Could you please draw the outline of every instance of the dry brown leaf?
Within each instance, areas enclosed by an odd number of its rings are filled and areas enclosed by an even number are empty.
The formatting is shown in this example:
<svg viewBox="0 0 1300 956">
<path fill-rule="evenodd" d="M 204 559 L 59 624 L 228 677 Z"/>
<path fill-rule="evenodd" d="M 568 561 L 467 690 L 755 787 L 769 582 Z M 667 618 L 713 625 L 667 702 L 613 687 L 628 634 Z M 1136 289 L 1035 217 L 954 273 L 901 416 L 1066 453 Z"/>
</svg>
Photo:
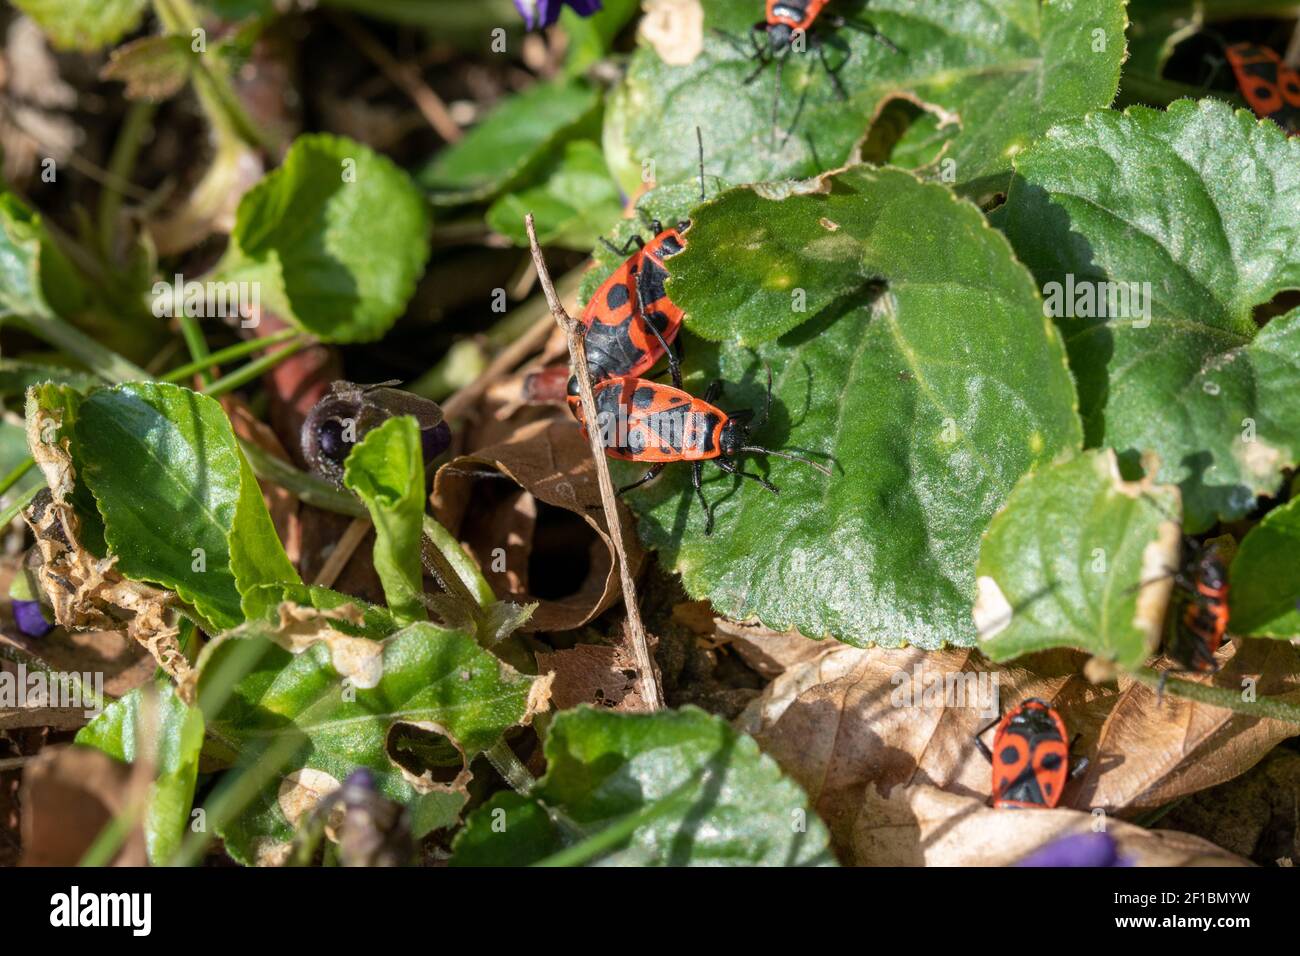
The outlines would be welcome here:
<svg viewBox="0 0 1300 956">
<path fill-rule="evenodd" d="M 612 541 L 605 527 L 595 469 L 587 443 L 566 412 L 519 427 L 508 440 L 456 458 L 437 471 L 432 499 L 437 518 L 466 545 L 500 600 L 539 604 L 524 629 L 530 631 L 560 631 L 578 628 L 612 605 L 621 594 Z M 635 537 L 631 515 L 624 510 L 624 543 L 635 575 L 644 555 Z"/>
<path fill-rule="evenodd" d="M 1080 783 L 1080 799 L 1112 812 L 1159 807 L 1187 794 L 1227 781 L 1251 768 L 1279 742 L 1300 733 L 1300 727 L 1280 721 L 1253 718 L 1232 711 L 1195 702 L 1166 693 L 1158 706 L 1155 691 L 1135 682 L 1127 682 L 1101 732 L 1094 762 Z M 1249 640 L 1242 643 L 1217 675 L 1178 675 L 1177 679 L 1190 679 L 1240 691 L 1246 678 L 1253 679 L 1256 694 L 1300 704 L 1300 652 L 1284 641 Z"/>
<path fill-rule="evenodd" d="M 645 705 L 636 689 L 636 668 L 628 653 L 621 647 L 586 644 L 580 644 L 571 648 L 554 652 L 538 652 L 536 656 L 539 673 L 553 672 L 555 676 L 552 688 L 552 703 L 556 710 L 564 710 L 584 704 L 606 707 L 617 710 L 635 711 L 644 710 Z"/>
<path fill-rule="evenodd" d="M 791 667 L 826 653 L 828 646 L 825 642 L 808 638 L 796 631 L 780 632 L 771 631 L 760 624 L 737 622 L 716 616 L 713 620 L 715 637 L 726 640 L 746 664 L 765 677 L 774 678 Z"/>
<path fill-rule="evenodd" d="M 1035 654 L 1007 666 L 994 665 L 974 650 L 859 649 L 832 643 L 812 658 L 790 666 L 737 720 L 737 724 L 802 785 L 839 846 L 846 845 L 869 790 L 885 792 L 897 785 L 926 784 L 982 800 L 988 798 L 991 776 L 989 765 L 974 746 L 973 735 L 996 716 L 999 698 L 1005 708 L 1031 696 L 1047 700 L 1060 711 L 1072 733 L 1081 731 L 1084 740 L 1076 752 L 1088 752 L 1088 741 L 1095 739 L 1115 690 L 1091 685 L 1079 674 L 1086 656 L 1066 650 Z M 1073 804 L 1074 791 L 1066 790 L 1065 802 Z"/>
<path fill-rule="evenodd" d="M 1045 844 L 1066 835 L 1091 832 L 1100 819 L 1092 813 L 1061 808 L 1050 810 L 997 810 L 987 807 L 982 799 L 945 792 L 931 786 L 898 787 L 885 798 L 869 788 L 843 855 L 856 866 L 997 866 L 1014 864 Z M 1140 866 L 1247 866 L 1251 863 L 1200 838 L 1175 831 L 1146 829 L 1110 818 L 1103 823 L 1118 844 L 1121 857 Z"/>
<path fill-rule="evenodd" d="M 118 762 L 97 749 L 72 746 L 46 748 L 25 768 L 21 790 L 23 866 L 76 866 L 104 828 L 119 814 L 138 813 L 145 804 L 151 772 L 144 761 L 131 766 Z M 144 866 L 147 860 L 143 831 L 137 823 L 129 832 L 110 865 L 125 866 Z"/>
</svg>

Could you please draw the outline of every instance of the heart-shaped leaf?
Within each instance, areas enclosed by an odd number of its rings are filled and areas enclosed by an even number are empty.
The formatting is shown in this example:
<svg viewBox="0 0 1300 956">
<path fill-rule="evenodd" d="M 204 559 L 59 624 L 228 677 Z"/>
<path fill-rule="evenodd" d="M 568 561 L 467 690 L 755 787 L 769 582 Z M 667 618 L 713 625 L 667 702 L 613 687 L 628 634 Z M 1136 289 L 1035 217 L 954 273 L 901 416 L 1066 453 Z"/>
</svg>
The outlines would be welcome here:
<svg viewBox="0 0 1300 956">
<path fill-rule="evenodd" d="M 1269 513 L 1243 539 L 1231 566 L 1231 632 L 1242 636 L 1296 638 L 1300 635 L 1300 499 L 1296 498 Z"/>
<path fill-rule="evenodd" d="M 355 445 L 346 459 L 344 484 L 363 500 L 375 526 L 374 566 L 383 586 L 390 612 L 399 625 L 427 619 L 423 598 L 423 568 L 421 557 L 422 521 L 424 514 L 425 489 L 423 459 L 419 427 L 412 416 L 396 416 L 368 432 L 362 441 Z"/>
<path fill-rule="evenodd" d="M 1088 451 L 1071 460 L 1046 467 L 1022 479 L 988 527 L 981 546 L 977 568 L 979 596 L 975 611 L 983 652 L 1000 662 L 1037 650 L 1063 646 L 1076 647 L 1129 668 L 1140 665 L 1159 645 L 1163 616 L 1172 588 L 1172 572 L 1179 568 L 1178 489 L 1123 480 L 1112 450 Z"/>
<path fill-rule="evenodd" d="M 541 165 L 558 154 L 565 142 L 593 135 L 597 131 L 601 92 L 582 81 L 566 80 L 538 84 L 519 94 L 506 98 L 458 143 L 442 151 L 417 177 L 437 207 L 447 207 L 488 200 L 507 190 L 524 186 Z"/>
<path fill-rule="evenodd" d="M 342 137 L 314 134 L 297 138 L 279 168 L 267 176 L 241 199 L 228 251 L 217 267 L 214 280 L 257 283 L 261 303 L 289 321 L 329 342 L 370 341 L 381 337 L 403 311 L 428 258 L 430 223 L 424 199 L 403 170 L 363 145 Z"/>
<path fill-rule="evenodd" d="M 131 763 L 142 759 L 153 766 L 157 777 L 151 786 L 144 824 L 145 839 L 150 862 L 155 866 L 164 865 L 179 846 L 189 822 L 204 734 L 203 714 L 182 702 L 170 682 L 160 681 L 154 685 L 136 689 L 111 704 L 76 736 L 76 743 L 98 748 L 116 759 Z"/>
<path fill-rule="evenodd" d="M 174 590 L 197 609 L 210 633 L 242 623 L 241 594 L 256 585 L 299 580 L 276 534 L 255 478 L 239 450 L 229 421 L 217 401 L 177 385 L 135 383 L 93 391 L 80 401 L 75 426 L 74 464 L 103 514 L 107 547 L 117 558 L 116 569 L 133 580 L 154 582 Z"/>
<path fill-rule="evenodd" d="M 686 309 L 688 326 L 729 342 L 764 342 L 758 349 L 687 343 L 688 388 L 699 394 L 714 377 L 728 384 L 720 408 L 763 410 L 766 362 L 774 382 L 772 420 L 754 431 L 750 441 L 834 463 L 834 478 L 777 458 L 743 462 L 781 488 L 780 496 L 726 475 L 704 481 L 704 495 L 716 504 L 717 526 L 709 538 L 690 489 L 689 467 L 678 467 L 626 499 L 641 513 L 640 532 L 682 576 L 688 591 L 735 620 L 756 616 L 770 628 L 838 638 L 851 644 L 939 646 L 973 644 L 974 565 L 980 534 L 1017 479 L 1032 467 L 1077 448 L 1081 434 L 1062 344 L 1041 308 L 1031 277 L 974 206 L 904 171 L 856 167 L 821 181 L 820 188 L 774 200 L 741 188 L 697 209 L 686 251 L 672 258 L 671 295 Z"/>
<path fill-rule="evenodd" d="M 455 822 L 467 796 L 470 762 L 511 727 L 528 721 L 547 701 L 549 680 L 523 676 L 479 647 L 472 636 L 424 623 L 413 624 L 381 642 L 346 634 L 333 623 L 361 624 L 360 611 L 317 612 L 284 604 L 279 626 L 248 625 L 209 644 L 200 655 L 197 694 L 211 734 L 240 756 L 232 772 L 254 795 L 232 815 L 213 824 L 232 856 L 243 863 L 283 861 L 289 851 L 295 826 L 356 768 L 369 768 L 380 793 L 407 806 L 415 837 Z"/>
<path fill-rule="evenodd" d="M 833 865 L 826 828 L 809 808 L 803 790 L 782 775 L 775 762 L 761 754 L 753 739 L 732 729 L 725 721 L 692 707 L 649 714 L 620 713 L 583 707 L 557 715 L 546 738 L 547 773 L 527 797 L 505 791 L 474 812 L 454 844 L 454 865 L 526 865 L 563 853 L 572 863 L 597 861 L 638 865 Z"/>
<path fill-rule="evenodd" d="M 1252 313 L 1284 290 L 1300 288 L 1300 140 L 1287 140 L 1279 128 L 1214 100 L 1176 102 L 1166 113 L 1136 107 L 1123 113 L 1098 113 L 1058 128 L 1015 160 L 1019 177 L 1011 191 L 1005 218 L 1006 233 L 1040 282 L 1064 335 L 1079 388 L 1087 445 L 1114 447 L 1127 466 L 1148 449 L 1160 457 L 1159 481 L 1181 485 L 1187 531 L 1205 531 L 1216 519 L 1241 517 L 1251 509 L 1256 495 L 1276 492 L 1283 469 L 1296 464 L 1300 441 L 1300 309 L 1259 330 Z"/>
<path fill-rule="evenodd" d="M 605 147 L 617 180 L 631 194 L 641 180 L 644 162 L 653 160 L 658 183 L 680 182 L 695 175 L 694 128 L 703 127 L 709 170 L 736 182 L 757 182 L 807 176 L 845 163 L 884 103 L 898 97 L 926 104 L 955 132 L 944 157 L 954 163 L 941 171 L 975 193 L 1004 188 L 1011 169 L 1011 157 L 1058 121 L 1109 105 L 1115 94 L 1124 53 L 1125 14 L 1122 0 L 1019 0 L 974 4 L 964 0 L 877 0 L 845 12 L 848 19 L 873 25 L 898 51 L 863 31 L 830 26 L 833 10 L 827 9 L 802 51 L 785 55 L 776 130 L 773 126 L 774 66 L 756 74 L 750 35 L 762 7 L 722 0 L 703 0 L 703 36 L 675 37 L 672 50 L 658 51 L 644 39 L 606 113 Z M 702 53 L 685 65 L 669 65 L 661 55 L 703 40 Z M 847 99 L 840 99 L 820 59 L 823 54 L 845 89 Z"/>
</svg>

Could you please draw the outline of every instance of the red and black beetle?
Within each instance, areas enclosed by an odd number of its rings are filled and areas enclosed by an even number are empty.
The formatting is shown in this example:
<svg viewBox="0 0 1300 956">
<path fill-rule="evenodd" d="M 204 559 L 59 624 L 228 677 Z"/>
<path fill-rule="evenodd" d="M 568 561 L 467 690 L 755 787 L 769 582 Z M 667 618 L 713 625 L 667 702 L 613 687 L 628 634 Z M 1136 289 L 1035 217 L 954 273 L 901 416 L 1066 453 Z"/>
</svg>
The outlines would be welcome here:
<svg viewBox="0 0 1300 956">
<path fill-rule="evenodd" d="M 1065 723 L 1059 714 L 1041 699 L 1029 698 L 980 730 L 975 736 L 975 744 L 992 765 L 992 806 L 996 808 L 1052 808 L 1058 805 L 1067 781 L 1083 771 L 1088 763 L 1085 759 L 1070 769 L 1070 750 Z M 979 737 L 996 724 L 992 752 Z"/>
<path fill-rule="evenodd" d="M 1225 55 L 1234 72 L 1239 89 L 1257 116 L 1274 120 L 1291 135 L 1300 135 L 1300 73 L 1286 64 L 1274 49 L 1243 42 L 1225 45 Z"/>
<path fill-rule="evenodd" d="M 749 433 L 767 421 L 771 402 L 771 374 L 769 368 L 765 408 L 756 421 L 752 410 L 727 412 L 713 405 L 721 393 L 722 382 L 714 381 L 700 400 L 682 389 L 679 366 L 672 360 L 670 367 L 674 383 L 671 387 L 642 378 L 623 376 L 595 384 L 593 398 L 608 457 L 651 463 L 649 470 L 638 480 L 619 489 L 620 495 L 653 480 L 670 462 L 691 462 L 694 489 L 706 513 L 706 536 L 713 531 L 713 512 L 702 492 L 703 461 L 712 461 L 725 472 L 755 481 L 775 494 L 779 489 L 760 476 L 743 471 L 733 460 L 741 453 L 765 454 L 808 464 L 829 476 L 833 473 L 823 465 L 800 456 L 749 444 Z M 579 403 L 576 408 L 580 423 L 586 429 Z"/>
<path fill-rule="evenodd" d="M 1186 670 L 1203 673 L 1212 673 L 1220 669 L 1215 657 L 1227 634 L 1230 616 L 1228 601 L 1228 570 L 1218 547 L 1212 544 L 1206 547 L 1198 547 L 1183 571 L 1173 575 L 1175 582 L 1184 593 L 1180 615 L 1173 629 L 1168 647 L 1169 654 Z"/>
<path fill-rule="evenodd" d="M 656 219 L 649 223 L 653 236 L 648 242 L 641 235 L 633 235 L 621 249 L 602 239 L 617 255 L 627 255 L 633 245 L 636 249 L 593 294 L 579 320 L 584 330 L 584 345 L 593 385 L 618 376 L 640 377 L 648 373 L 668 351 L 669 343 L 675 344 L 680 357 L 680 343 L 675 341 L 682 325 L 683 313 L 668 297 L 666 290 L 667 271 L 665 261 L 685 249 L 686 240 L 683 234 L 690 225 L 690 220 L 682 220 L 667 229 Z M 697 143 L 699 152 L 700 200 L 705 198 L 704 165 L 702 137 L 697 126 Z M 575 417 L 579 414 L 577 380 L 569 379 L 568 400 Z"/>
</svg>

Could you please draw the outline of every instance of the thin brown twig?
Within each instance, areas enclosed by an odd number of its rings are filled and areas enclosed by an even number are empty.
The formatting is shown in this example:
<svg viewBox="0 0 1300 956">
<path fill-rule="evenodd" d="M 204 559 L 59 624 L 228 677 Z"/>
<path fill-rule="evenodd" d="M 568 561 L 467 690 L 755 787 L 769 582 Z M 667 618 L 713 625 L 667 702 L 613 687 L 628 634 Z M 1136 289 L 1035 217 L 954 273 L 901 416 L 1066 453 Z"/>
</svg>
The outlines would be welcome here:
<svg viewBox="0 0 1300 956">
<path fill-rule="evenodd" d="M 371 519 L 358 517 L 353 519 L 316 575 L 313 584 L 322 587 L 331 587 L 371 527 Z"/>
<path fill-rule="evenodd" d="M 578 325 L 567 313 L 560 301 L 546 267 L 536 235 L 532 213 L 524 217 L 530 248 L 540 283 L 554 319 L 566 335 L 573 371 L 578 381 L 584 418 L 588 424 L 587 431 L 608 529 L 616 550 L 626 611 L 628 629 L 634 657 L 640 676 L 641 697 L 651 711 L 663 708 L 663 699 L 656 675 L 640 613 L 636 592 L 624 544 L 622 525 L 615 498 L 615 492 L 599 430 L 596 426 L 597 416 L 583 340 Z"/>
<path fill-rule="evenodd" d="M 331 14 L 331 18 L 381 71 L 409 97 L 429 124 L 445 142 L 456 143 L 462 138 L 463 132 L 440 97 L 425 83 L 417 68 L 397 61 L 382 44 L 358 23 L 351 18 L 341 14 Z"/>
<path fill-rule="evenodd" d="M 461 417 L 492 383 L 513 369 L 529 355 L 543 345 L 550 332 L 550 316 L 544 314 L 518 339 L 500 352 L 474 381 L 458 391 L 442 404 L 444 418 L 448 421 Z"/>
</svg>

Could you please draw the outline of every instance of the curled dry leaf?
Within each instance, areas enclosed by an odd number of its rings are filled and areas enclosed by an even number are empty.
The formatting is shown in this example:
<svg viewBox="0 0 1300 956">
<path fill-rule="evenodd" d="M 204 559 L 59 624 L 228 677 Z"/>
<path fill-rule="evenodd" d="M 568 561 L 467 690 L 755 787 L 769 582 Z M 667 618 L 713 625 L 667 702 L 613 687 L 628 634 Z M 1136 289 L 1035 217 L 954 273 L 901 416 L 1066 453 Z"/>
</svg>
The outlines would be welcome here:
<svg viewBox="0 0 1300 956">
<path fill-rule="evenodd" d="M 22 512 L 33 532 L 41 561 L 35 575 L 55 614 L 56 623 L 68 629 L 122 630 L 148 650 L 162 669 L 181 684 L 191 675 L 191 669 L 179 644 L 173 606 L 177 596 L 169 591 L 126 579 L 114 569 L 116 557 L 97 558 L 80 544 L 80 520 L 70 501 L 76 479 L 66 438 L 60 438 L 61 413 L 29 400 L 27 421 L 28 445 L 48 484 Z"/>
<path fill-rule="evenodd" d="M 974 746 L 973 735 L 1004 709 L 1032 696 L 1047 700 L 1061 712 L 1071 732 L 1084 734 L 1078 752 L 1088 753 L 1116 691 L 1091 685 L 1080 673 L 1086 656 L 1069 650 L 1040 653 L 1008 665 L 994 665 L 972 649 L 923 653 L 916 649 L 858 649 L 839 644 L 826 646 L 818 656 L 791 665 L 737 720 L 739 727 L 757 738 L 761 748 L 804 786 L 815 809 L 831 829 L 834 842 L 844 852 L 867 810 L 869 793 L 884 793 L 898 785 L 926 784 L 984 801 L 990 792 L 990 767 Z M 1066 790 L 1065 802 L 1074 805 L 1073 790 Z"/>
<path fill-rule="evenodd" d="M 131 767 L 94 748 L 72 746 L 45 749 L 25 768 L 21 793 L 24 858 L 21 863 L 26 866 L 75 866 L 114 818 L 121 814 L 141 811 L 145 804 L 151 771 L 143 762 Z M 121 866 L 144 866 L 147 861 L 144 833 L 138 824 L 132 827 L 110 863 Z"/>
<path fill-rule="evenodd" d="M 552 686 L 552 703 L 558 711 L 586 704 L 625 711 L 637 711 L 647 709 L 637 690 L 636 665 L 622 647 L 580 644 L 571 648 L 554 652 L 539 652 L 536 656 L 539 673 L 553 672 L 555 676 Z"/>
<path fill-rule="evenodd" d="M 594 465 L 588 445 L 566 412 L 520 427 L 510 439 L 459 457 L 444 465 L 436 475 L 432 500 L 437 519 L 466 545 L 499 599 L 539 605 L 523 629 L 531 631 L 563 631 L 582 626 L 613 604 L 621 592 L 612 541 L 605 526 Z M 624 544 L 635 575 L 644 556 L 632 530 L 633 520 L 624 512 Z"/>
<path fill-rule="evenodd" d="M 1015 864 L 1042 846 L 1066 835 L 1091 832 L 1100 818 L 1089 812 L 1067 809 L 1011 811 L 988 808 L 980 798 L 945 792 L 932 786 L 896 787 L 887 798 L 868 788 L 862 812 L 853 829 L 846 854 L 856 866 L 994 866 Z M 1251 865 L 1246 861 L 1198 837 L 1174 831 L 1150 830 L 1119 821 L 1105 820 L 1106 831 L 1118 842 L 1120 859 L 1141 866 L 1228 866 Z"/>
<path fill-rule="evenodd" d="M 1080 800 L 1111 812 L 1159 807 L 1190 793 L 1220 784 L 1249 770 L 1279 742 L 1300 732 L 1300 728 L 1282 721 L 1261 719 L 1166 694 L 1158 706 L 1154 690 L 1135 682 L 1128 682 L 1101 730 L 1094 761 L 1080 783 Z M 1189 679 L 1294 703 L 1300 702 L 1300 652 L 1287 643 L 1264 640 L 1242 641 L 1217 675 L 1178 675 L 1175 679 Z"/>
</svg>

